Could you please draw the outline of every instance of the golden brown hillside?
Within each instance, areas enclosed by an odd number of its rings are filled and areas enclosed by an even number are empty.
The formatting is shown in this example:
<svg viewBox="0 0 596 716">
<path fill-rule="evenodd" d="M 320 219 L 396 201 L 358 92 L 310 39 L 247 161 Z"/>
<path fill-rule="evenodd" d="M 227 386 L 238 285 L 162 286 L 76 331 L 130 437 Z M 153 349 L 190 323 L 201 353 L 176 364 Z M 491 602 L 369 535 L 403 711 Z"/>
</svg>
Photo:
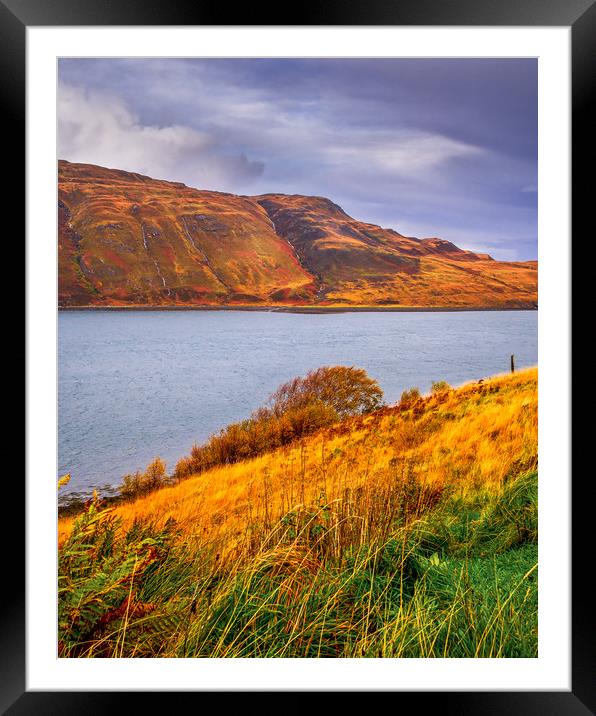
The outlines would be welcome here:
<svg viewBox="0 0 596 716">
<path fill-rule="evenodd" d="M 221 193 L 195 190 L 180 184 L 158 181 L 139 175 L 87 165 L 59 162 L 59 254 L 60 258 L 59 299 L 62 305 L 109 304 L 248 304 L 268 301 L 271 293 L 281 289 L 295 300 L 307 301 L 313 292 L 312 278 L 302 269 L 287 242 L 276 235 L 264 210 L 252 200 Z"/>
<path fill-rule="evenodd" d="M 392 230 L 354 220 L 330 200 L 318 197 L 275 195 L 249 197 L 189 188 L 183 184 L 156 180 L 137 174 L 95 166 L 59 161 L 59 302 L 61 306 L 112 305 L 269 305 L 465 307 L 533 308 L 537 302 L 537 262 L 502 262 L 461 249 L 444 240 L 407 238 Z"/>
<path fill-rule="evenodd" d="M 533 368 L 439 393 L 346 420 L 292 445 L 244 462 L 218 467 L 116 507 L 113 514 L 122 518 L 124 528 L 128 528 L 138 519 L 147 519 L 160 527 L 172 517 L 186 538 L 196 538 L 199 543 L 218 544 L 222 555 L 245 548 L 255 526 L 276 525 L 284 515 L 319 505 L 321 501 L 338 506 L 374 502 L 382 514 L 383 500 L 390 500 L 404 482 L 413 481 L 424 489 L 420 494 L 426 499 L 447 490 L 464 493 L 469 490 L 498 491 L 510 477 L 537 468 L 537 369 Z M 60 542 L 64 540 L 72 525 L 72 518 L 62 518 L 59 524 Z"/>
<path fill-rule="evenodd" d="M 493 260 L 490 256 L 462 250 L 450 242 L 436 238 L 422 240 L 404 236 L 392 230 L 354 220 L 328 199 L 302 196 L 267 195 L 256 198 L 267 210 L 279 235 L 287 239 L 298 255 L 302 265 L 316 277 L 318 288 L 317 298 L 335 304 L 389 305 L 400 304 L 406 306 L 533 306 L 537 300 L 537 262 L 502 262 Z"/>
</svg>

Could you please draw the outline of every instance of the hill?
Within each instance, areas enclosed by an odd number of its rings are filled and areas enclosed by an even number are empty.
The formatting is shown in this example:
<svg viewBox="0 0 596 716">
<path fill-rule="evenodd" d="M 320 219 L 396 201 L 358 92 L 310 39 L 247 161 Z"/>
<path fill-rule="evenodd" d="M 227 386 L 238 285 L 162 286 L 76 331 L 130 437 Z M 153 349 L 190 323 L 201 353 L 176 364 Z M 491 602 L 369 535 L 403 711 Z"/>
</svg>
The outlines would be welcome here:
<svg viewBox="0 0 596 716">
<path fill-rule="evenodd" d="M 327 198 L 275 194 L 250 197 L 190 188 L 180 183 L 155 180 L 138 174 L 60 160 L 58 168 L 59 304 L 63 306 L 359 306 L 533 308 L 537 303 L 537 262 L 500 262 L 487 255 L 465 251 L 444 240 L 407 238 L 392 230 L 357 221 Z"/>
<path fill-rule="evenodd" d="M 444 386 L 437 392 L 338 423 L 296 443 L 244 462 L 221 466 L 107 510 L 94 501 L 80 517 L 60 519 L 60 651 L 63 656 L 357 657 L 368 656 L 531 657 L 537 654 L 537 371 L 533 369 L 454 389 Z"/>
</svg>

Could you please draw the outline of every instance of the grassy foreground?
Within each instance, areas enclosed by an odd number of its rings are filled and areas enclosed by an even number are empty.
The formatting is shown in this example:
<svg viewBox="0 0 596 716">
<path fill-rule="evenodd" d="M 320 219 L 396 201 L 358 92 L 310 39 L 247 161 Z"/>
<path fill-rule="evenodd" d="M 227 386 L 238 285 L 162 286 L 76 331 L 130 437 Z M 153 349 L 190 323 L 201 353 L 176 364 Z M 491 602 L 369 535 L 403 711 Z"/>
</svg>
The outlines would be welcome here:
<svg viewBox="0 0 596 716">
<path fill-rule="evenodd" d="M 59 522 L 59 656 L 74 657 L 537 657 L 537 371 L 533 369 L 417 399 L 344 421 L 299 442 L 250 460 L 216 468 L 111 509 L 94 502 L 77 519 L 65 518 Z"/>
</svg>

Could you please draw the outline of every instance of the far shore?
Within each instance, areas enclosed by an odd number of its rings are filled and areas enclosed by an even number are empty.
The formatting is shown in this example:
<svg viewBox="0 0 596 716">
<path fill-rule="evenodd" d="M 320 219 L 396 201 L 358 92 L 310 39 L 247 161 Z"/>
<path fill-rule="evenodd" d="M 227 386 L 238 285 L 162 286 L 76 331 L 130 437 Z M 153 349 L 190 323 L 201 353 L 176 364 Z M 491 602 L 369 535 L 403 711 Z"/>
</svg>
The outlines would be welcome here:
<svg viewBox="0 0 596 716">
<path fill-rule="evenodd" d="M 58 306 L 58 311 L 239 311 L 272 312 L 314 314 L 360 312 L 451 312 L 506 311 L 522 311 L 537 310 L 538 306 L 532 303 L 525 306 L 425 306 L 311 306 L 247 305 L 106 305 L 68 306 Z"/>
</svg>

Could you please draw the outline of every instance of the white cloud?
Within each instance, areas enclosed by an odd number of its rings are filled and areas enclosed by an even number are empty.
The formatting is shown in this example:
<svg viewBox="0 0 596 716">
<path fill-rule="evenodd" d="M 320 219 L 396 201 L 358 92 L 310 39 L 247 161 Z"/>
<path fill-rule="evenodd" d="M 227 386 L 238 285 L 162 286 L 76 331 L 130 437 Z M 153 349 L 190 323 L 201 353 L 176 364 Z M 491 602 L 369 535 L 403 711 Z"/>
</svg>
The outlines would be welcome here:
<svg viewBox="0 0 596 716">
<path fill-rule="evenodd" d="M 208 127 L 230 145 L 250 146 L 267 158 L 268 164 L 277 162 L 297 168 L 308 164 L 320 171 L 335 172 L 338 167 L 343 173 L 352 172 L 361 178 L 363 171 L 388 176 L 427 179 L 429 173 L 443 167 L 452 159 L 485 155 L 486 151 L 477 146 L 428 131 L 415 131 L 397 126 L 392 130 L 371 129 L 338 120 L 338 114 L 342 116 L 346 108 L 328 100 L 302 99 L 299 103 L 280 95 L 235 82 L 231 84 L 201 75 L 188 78 L 187 84 L 168 85 L 161 83 L 150 86 L 151 98 L 157 106 L 176 106 L 182 104 L 193 113 L 193 121 L 204 129 Z"/>
<path fill-rule="evenodd" d="M 351 146 L 334 145 L 329 147 L 326 153 L 333 162 L 345 166 L 346 162 L 366 164 L 371 170 L 378 170 L 395 175 L 403 175 L 422 174 L 431 170 L 435 170 L 450 160 L 457 158 L 482 154 L 483 150 L 471 145 L 434 134 L 420 133 L 395 133 L 391 135 L 376 136 L 372 141 L 365 137 L 353 136 L 354 141 Z"/>
<path fill-rule="evenodd" d="M 58 99 L 58 133 L 59 157 L 75 162 L 83 162 L 147 174 L 155 178 L 182 181 L 192 186 L 212 188 L 225 184 L 229 179 L 247 181 L 259 175 L 264 167 L 260 162 L 251 162 L 243 154 L 231 155 L 218 154 L 217 140 L 208 132 L 181 125 L 159 126 L 143 125 L 121 100 L 106 93 L 87 92 L 77 87 L 61 84 Z"/>
</svg>

